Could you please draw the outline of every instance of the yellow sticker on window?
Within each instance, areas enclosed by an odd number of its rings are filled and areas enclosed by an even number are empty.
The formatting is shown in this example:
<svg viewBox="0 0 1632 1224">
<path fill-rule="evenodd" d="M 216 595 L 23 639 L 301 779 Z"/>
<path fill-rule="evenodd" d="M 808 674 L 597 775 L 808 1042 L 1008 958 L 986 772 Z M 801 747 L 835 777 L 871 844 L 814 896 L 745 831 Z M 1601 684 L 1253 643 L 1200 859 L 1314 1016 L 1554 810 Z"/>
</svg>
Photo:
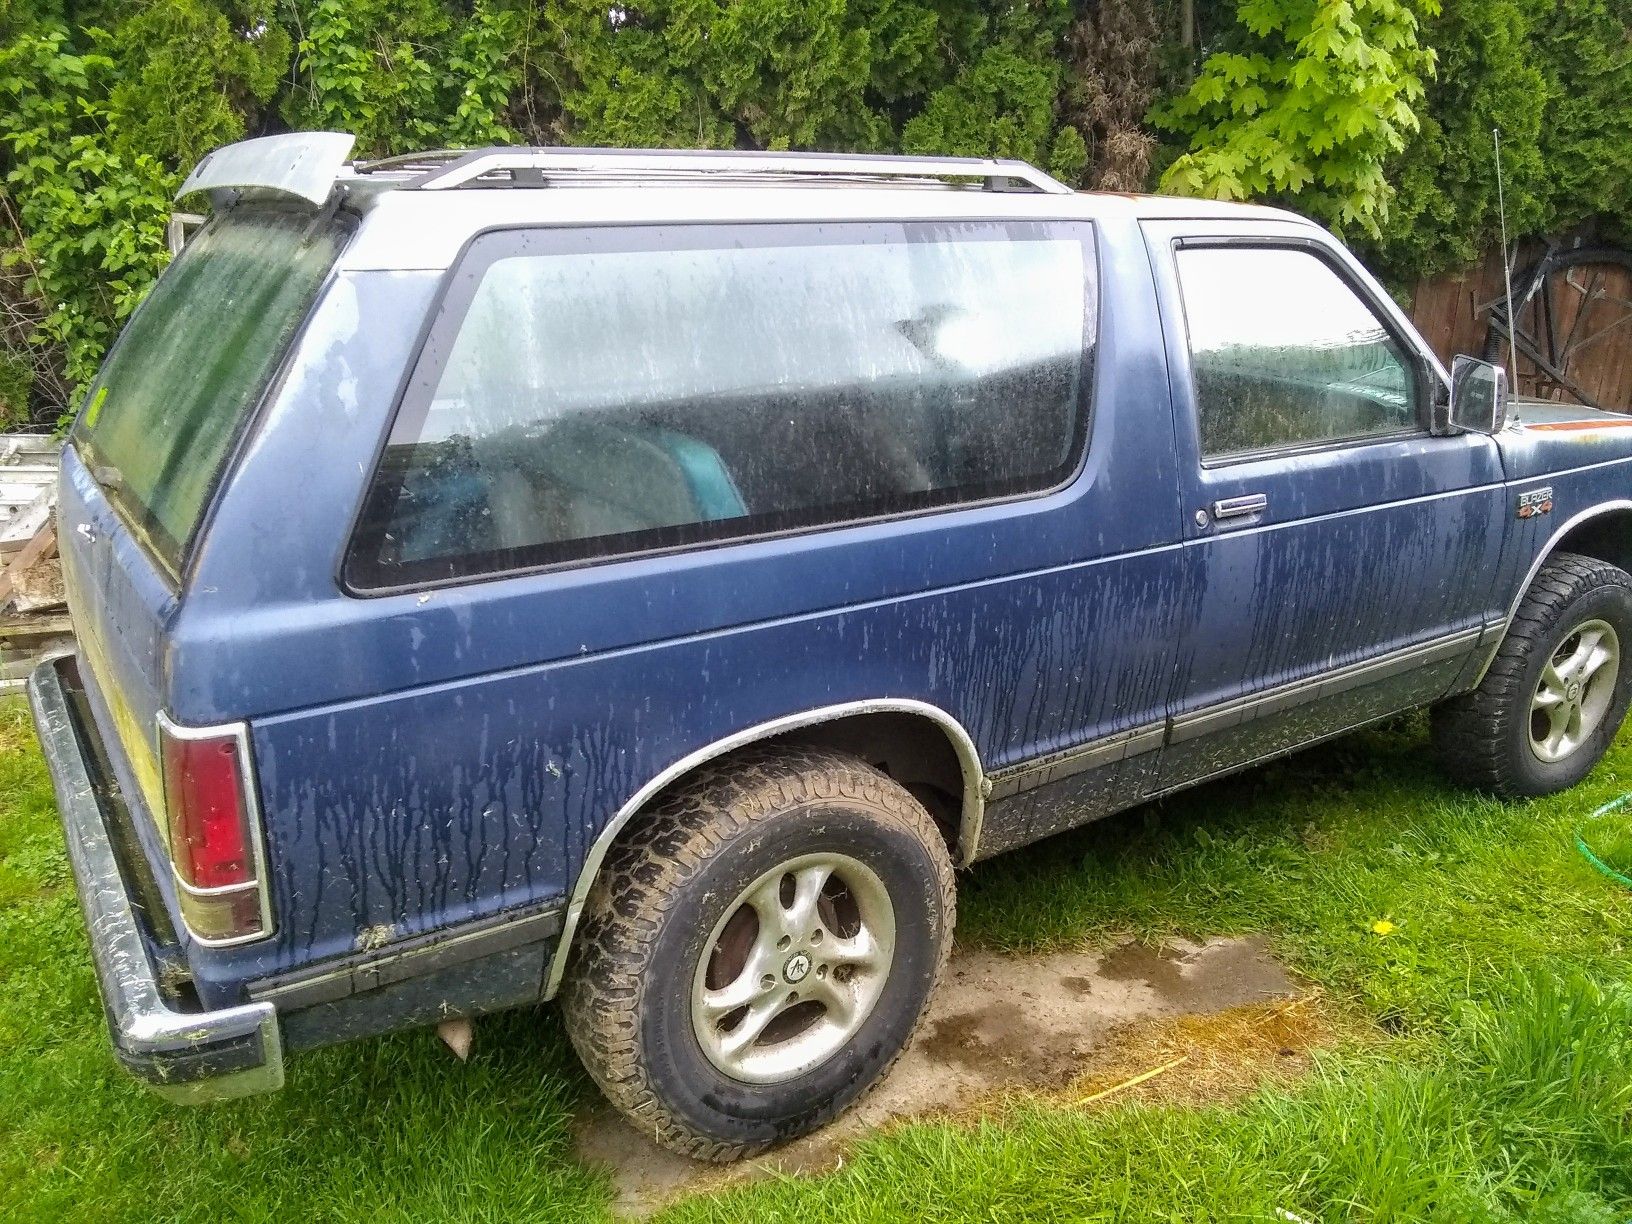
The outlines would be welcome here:
<svg viewBox="0 0 1632 1224">
<path fill-rule="evenodd" d="M 85 415 L 85 424 L 88 429 L 94 429 L 104 404 L 107 394 L 106 386 L 100 387 L 87 408 Z"/>
</svg>

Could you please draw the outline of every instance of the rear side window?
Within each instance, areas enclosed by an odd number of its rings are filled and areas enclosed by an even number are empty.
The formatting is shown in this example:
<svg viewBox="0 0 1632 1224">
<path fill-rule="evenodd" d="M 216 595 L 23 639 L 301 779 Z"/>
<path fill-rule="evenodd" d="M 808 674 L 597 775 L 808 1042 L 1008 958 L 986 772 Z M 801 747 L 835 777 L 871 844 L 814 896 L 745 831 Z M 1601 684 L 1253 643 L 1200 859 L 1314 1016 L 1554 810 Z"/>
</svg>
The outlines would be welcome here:
<svg viewBox="0 0 1632 1224">
<path fill-rule="evenodd" d="M 1209 458 L 1386 436 L 1419 427 L 1414 373 L 1403 349 L 1376 312 L 1332 266 L 1304 248 L 1231 246 L 1181 248 L 1176 255 L 1189 335 L 1202 453 Z"/>
<path fill-rule="evenodd" d="M 476 241 L 454 278 L 394 424 L 365 504 L 346 569 L 351 587 L 375 590 L 895 514 L 1047 489 L 1071 475 L 1080 453 L 1095 310 L 1092 245 L 1086 225 L 969 223 L 709 226 L 499 232 Z"/>
<path fill-rule="evenodd" d="M 242 422 L 267 387 L 290 340 L 307 313 L 347 234 L 340 222 L 312 214 L 237 207 L 197 233 L 133 315 L 91 389 L 72 439 L 121 513 L 171 572 L 179 573 L 185 549 Z"/>
</svg>

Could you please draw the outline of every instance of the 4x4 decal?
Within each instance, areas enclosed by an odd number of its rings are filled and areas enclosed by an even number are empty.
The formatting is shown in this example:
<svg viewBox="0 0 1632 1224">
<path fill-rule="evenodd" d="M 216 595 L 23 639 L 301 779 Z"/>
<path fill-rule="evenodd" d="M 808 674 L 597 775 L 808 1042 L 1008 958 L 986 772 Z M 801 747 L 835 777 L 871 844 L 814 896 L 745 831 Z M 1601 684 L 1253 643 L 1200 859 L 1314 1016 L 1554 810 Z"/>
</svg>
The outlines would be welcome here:
<svg viewBox="0 0 1632 1224">
<path fill-rule="evenodd" d="M 1548 486 L 1519 493 L 1517 505 L 1517 518 L 1526 519 L 1549 513 L 1553 510 L 1553 488 Z"/>
</svg>

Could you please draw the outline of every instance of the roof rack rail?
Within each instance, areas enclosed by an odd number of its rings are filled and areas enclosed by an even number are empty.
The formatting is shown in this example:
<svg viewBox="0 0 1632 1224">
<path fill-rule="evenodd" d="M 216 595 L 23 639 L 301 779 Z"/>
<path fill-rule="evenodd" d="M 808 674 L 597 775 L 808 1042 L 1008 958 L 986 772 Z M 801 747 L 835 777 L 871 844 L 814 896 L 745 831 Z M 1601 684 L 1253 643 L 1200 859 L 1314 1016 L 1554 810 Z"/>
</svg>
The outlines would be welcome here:
<svg viewBox="0 0 1632 1224">
<path fill-rule="evenodd" d="M 977 180 L 981 190 L 1072 194 L 1072 188 L 1020 160 L 882 155 L 694 150 L 635 150 L 584 148 L 491 148 L 466 152 L 440 151 L 408 155 L 355 165 L 356 172 L 422 173 L 403 182 L 405 189 L 442 190 L 467 186 L 545 186 L 549 181 L 654 179 L 750 182 L 809 179 L 864 181 L 883 179 L 940 180 Z"/>
<path fill-rule="evenodd" d="M 353 162 L 351 167 L 359 173 L 416 168 L 423 166 L 438 165 L 467 156 L 471 150 L 449 148 L 418 151 Z"/>
</svg>

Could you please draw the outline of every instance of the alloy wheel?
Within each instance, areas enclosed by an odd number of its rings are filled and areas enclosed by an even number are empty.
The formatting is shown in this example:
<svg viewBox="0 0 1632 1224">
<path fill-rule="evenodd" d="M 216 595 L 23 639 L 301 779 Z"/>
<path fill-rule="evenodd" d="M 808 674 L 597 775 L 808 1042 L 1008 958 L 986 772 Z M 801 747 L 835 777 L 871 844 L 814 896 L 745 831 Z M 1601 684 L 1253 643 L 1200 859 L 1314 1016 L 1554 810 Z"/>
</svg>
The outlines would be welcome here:
<svg viewBox="0 0 1632 1224">
<path fill-rule="evenodd" d="M 894 955 L 895 917 L 889 894 L 879 876 L 858 860 L 837 852 L 801 855 L 762 875 L 740 893 L 717 924 L 695 970 L 692 994 L 692 1025 L 705 1056 L 722 1074 L 747 1083 L 775 1083 L 791 1079 L 821 1064 L 844 1047 L 866 1022 L 888 979 Z"/>
<path fill-rule="evenodd" d="M 1543 669 L 1531 702 L 1530 735 L 1531 749 L 1540 760 L 1554 763 L 1568 757 L 1599 729 L 1613 700 L 1620 659 L 1618 635 L 1612 626 L 1602 619 L 1592 619 L 1576 627 L 1564 638 Z"/>
</svg>

